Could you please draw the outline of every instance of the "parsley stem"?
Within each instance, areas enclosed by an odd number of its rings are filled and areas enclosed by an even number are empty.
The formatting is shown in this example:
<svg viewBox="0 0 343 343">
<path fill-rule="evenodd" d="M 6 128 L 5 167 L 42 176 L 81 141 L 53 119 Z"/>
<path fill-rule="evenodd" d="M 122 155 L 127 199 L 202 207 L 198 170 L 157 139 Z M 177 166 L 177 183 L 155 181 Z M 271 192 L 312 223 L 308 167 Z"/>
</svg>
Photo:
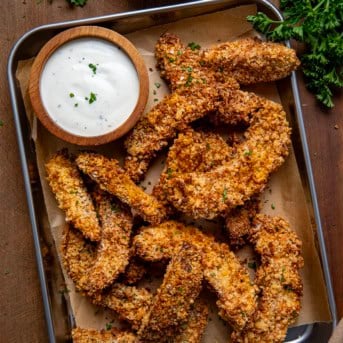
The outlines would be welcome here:
<svg viewBox="0 0 343 343">
<path fill-rule="evenodd" d="M 327 3 L 327 0 L 322 0 L 321 2 L 316 5 L 313 9 L 313 12 L 317 11 L 317 9 L 321 7 L 326 1 Z"/>
</svg>

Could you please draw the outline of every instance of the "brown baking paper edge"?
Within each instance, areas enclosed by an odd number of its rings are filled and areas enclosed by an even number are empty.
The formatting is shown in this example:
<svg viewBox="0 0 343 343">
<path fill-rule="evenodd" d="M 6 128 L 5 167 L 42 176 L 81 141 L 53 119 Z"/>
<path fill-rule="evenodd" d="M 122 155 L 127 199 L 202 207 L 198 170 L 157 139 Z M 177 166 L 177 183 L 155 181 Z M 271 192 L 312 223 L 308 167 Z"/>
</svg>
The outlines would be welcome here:
<svg viewBox="0 0 343 343">
<path fill-rule="evenodd" d="M 304 295 L 302 299 L 302 309 L 296 325 L 330 321 L 330 314 L 320 260 L 315 246 L 313 229 L 300 176 L 294 154 L 293 148 L 290 148 L 290 155 L 282 167 L 272 175 L 267 188 L 263 195 L 263 212 L 272 215 L 279 215 L 287 219 L 293 229 L 297 232 L 303 243 L 303 254 L 305 262 L 305 268 L 301 271 L 304 287 Z M 149 69 L 150 93 L 146 111 L 153 106 L 155 98 L 161 99 L 169 90 L 161 79 L 155 67 L 154 46 L 160 34 L 167 31 L 178 34 L 185 43 L 195 41 L 204 48 L 221 41 L 232 40 L 239 37 L 253 34 L 250 26 L 245 19 L 248 14 L 256 13 L 256 7 L 248 5 L 211 14 L 194 17 L 136 32 L 126 35 L 140 51 Z M 44 165 L 48 158 L 59 149 L 66 147 L 72 152 L 80 151 L 82 147 L 72 145 L 62 141 L 49 133 L 37 120 L 33 113 L 27 93 L 29 74 L 33 59 L 18 62 L 17 74 L 24 100 L 26 111 L 32 130 L 32 137 L 35 143 L 38 168 L 51 230 L 58 252 L 60 245 L 62 230 L 65 224 L 64 214 L 58 208 L 54 197 L 46 181 Z M 75 292 L 72 282 L 64 271 L 71 306 L 77 326 L 101 329 L 112 318 L 111 314 L 92 305 L 86 299 Z M 214 315 L 210 321 L 203 339 L 204 342 L 228 342 L 229 329 Z M 121 148 L 123 140 L 93 149 L 106 155 L 115 157 L 122 161 L 124 152 Z M 150 169 L 144 182 L 149 193 L 162 167 L 164 157 L 158 157 Z M 263 84 L 253 88 L 255 92 L 272 100 L 280 102 L 279 95 L 274 84 Z M 157 82 L 161 84 L 160 89 L 153 85 Z M 153 95 L 153 89 L 157 94 Z M 212 313 L 215 309 L 212 305 Z"/>
</svg>

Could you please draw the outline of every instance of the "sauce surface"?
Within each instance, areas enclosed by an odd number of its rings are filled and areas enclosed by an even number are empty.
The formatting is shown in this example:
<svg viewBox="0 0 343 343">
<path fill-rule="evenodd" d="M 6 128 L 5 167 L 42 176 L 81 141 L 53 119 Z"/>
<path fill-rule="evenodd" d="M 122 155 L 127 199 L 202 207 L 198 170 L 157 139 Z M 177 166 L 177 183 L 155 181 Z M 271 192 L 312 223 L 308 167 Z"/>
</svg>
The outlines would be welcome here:
<svg viewBox="0 0 343 343">
<path fill-rule="evenodd" d="M 91 137 L 109 133 L 125 122 L 135 108 L 139 95 L 139 79 L 134 65 L 129 57 L 117 46 L 105 40 L 94 38 L 80 38 L 69 42 L 58 48 L 47 61 L 42 72 L 40 80 L 40 92 L 42 101 L 46 110 L 55 123 L 67 132 L 81 136 Z"/>
</svg>

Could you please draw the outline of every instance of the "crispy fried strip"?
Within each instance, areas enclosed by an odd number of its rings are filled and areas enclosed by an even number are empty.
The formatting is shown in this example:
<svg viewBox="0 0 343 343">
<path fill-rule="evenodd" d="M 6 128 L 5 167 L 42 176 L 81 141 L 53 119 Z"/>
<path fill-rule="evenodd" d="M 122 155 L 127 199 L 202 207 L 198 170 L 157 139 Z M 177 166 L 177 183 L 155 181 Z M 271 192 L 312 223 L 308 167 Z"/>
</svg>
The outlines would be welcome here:
<svg viewBox="0 0 343 343">
<path fill-rule="evenodd" d="M 195 302 L 193 308 L 191 309 L 189 317 L 187 323 L 181 326 L 181 332 L 177 336 L 173 338 L 173 343 L 200 343 L 208 322 L 208 316 L 209 310 L 204 300 L 198 298 Z"/>
<path fill-rule="evenodd" d="M 175 335 L 180 325 L 186 322 L 192 305 L 199 294 L 201 289 L 201 282 L 203 277 L 201 263 L 201 253 L 196 247 L 188 243 L 183 243 L 172 258 L 168 266 L 161 286 L 160 286 L 154 299 L 150 310 L 143 320 L 142 325 L 138 333 L 139 337 L 144 341 L 151 342 L 165 342 Z"/>
<path fill-rule="evenodd" d="M 97 249 L 97 254 L 94 263 L 85 276 L 86 280 L 82 282 L 86 290 L 92 292 L 96 292 L 110 285 L 125 269 L 129 261 L 129 246 L 133 219 L 129 208 L 103 191 L 94 192 L 94 198 L 97 205 L 97 209 L 102 227 L 102 233 L 101 240 Z"/>
<path fill-rule="evenodd" d="M 291 230 L 288 223 L 283 219 L 279 217 L 270 217 L 266 215 L 259 214 L 256 218 L 255 226 L 252 230 L 252 234 L 251 239 L 255 246 L 255 250 L 261 255 L 261 265 L 258 269 L 256 275 L 256 283 L 260 288 L 262 292 L 261 298 L 256 312 L 242 332 L 234 331 L 232 335 L 233 342 L 250 343 L 280 343 L 284 341 L 286 334 L 289 325 L 293 323 L 299 314 L 301 306 L 300 298 L 302 294 L 302 282 L 299 273 L 299 269 L 303 267 L 303 259 L 301 255 L 301 242 L 295 232 Z"/>
<path fill-rule="evenodd" d="M 205 278 L 215 291 L 218 297 L 217 303 L 219 310 L 219 314 L 233 326 L 237 328 L 243 328 L 246 323 L 256 309 L 256 288 L 251 282 L 248 272 L 240 263 L 236 257 L 229 249 L 228 245 L 215 242 L 213 237 L 205 235 L 199 230 L 194 227 L 185 226 L 181 223 L 173 221 L 167 221 L 156 227 L 152 227 L 142 228 L 140 232 L 134 239 L 134 245 L 138 256 L 148 261 L 157 261 L 171 258 L 183 242 L 188 242 L 198 247 L 203 253 L 202 265 L 203 265 Z"/>
<path fill-rule="evenodd" d="M 81 233 L 77 231 L 68 225 L 66 225 L 63 232 L 61 250 L 62 259 L 63 265 L 71 279 L 74 281 L 75 287 L 78 291 L 83 291 L 88 287 L 85 283 L 86 279 L 85 276 L 94 263 L 96 256 L 96 245 L 92 244 L 84 239 Z"/>
<path fill-rule="evenodd" d="M 258 197 L 254 197 L 249 200 L 242 206 L 237 207 L 233 209 L 227 214 L 225 216 L 225 223 L 226 229 L 229 235 L 230 244 L 234 246 L 240 246 L 244 244 L 249 235 L 252 226 L 252 222 L 257 213 L 260 211 L 260 203 Z"/>
<path fill-rule="evenodd" d="M 134 328 L 138 328 L 144 315 L 146 314 L 152 299 L 152 294 L 145 289 L 127 286 L 123 284 L 115 283 L 105 292 L 97 292 L 90 293 L 88 290 L 87 279 L 87 275 L 91 269 L 96 259 L 96 246 L 86 241 L 80 233 L 66 225 L 63 237 L 62 244 L 62 250 L 63 264 L 68 274 L 74 282 L 76 289 L 88 297 L 94 304 L 110 308 L 120 315 L 124 319 L 131 323 Z"/>
<path fill-rule="evenodd" d="M 184 46 L 180 39 L 176 34 L 166 33 L 161 35 L 155 46 L 155 56 L 157 61 L 157 65 L 161 72 L 161 77 L 167 81 L 172 91 L 174 91 L 181 88 L 188 87 L 201 83 L 213 84 L 218 82 L 227 84 L 231 88 L 239 89 L 238 83 L 231 77 L 227 76 L 224 81 L 221 71 L 219 74 L 214 68 L 206 67 L 202 57 L 203 55 L 203 51 L 196 49 L 192 49 Z"/>
<path fill-rule="evenodd" d="M 97 218 L 94 206 L 78 170 L 75 164 L 70 160 L 66 151 L 62 150 L 54 155 L 46 164 L 47 179 L 52 190 L 57 200 L 59 208 L 66 212 L 66 221 L 70 222 L 88 238 L 93 241 L 99 241 L 101 236 L 101 230 Z"/>
<path fill-rule="evenodd" d="M 164 190 L 167 194 L 167 199 L 177 209 L 195 218 L 203 218 L 212 219 L 243 203 L 263 190 L 271 173 L 277 169 L 284 161 L 289 152 L 288 147 L 290 143 L 290 128 L 281 105 L 268 100 L 264 99 L 263 106 L 250 120 L 251 125 L 245 133 L 245 141 L 236 146 L 236 152 L 230 161 L 208 172 L 176 173 L 167 181 Z"/>
<path fill-rule="evenodd" d="M 247 38 L 221 44 L 213 47 L 204 52 L 202 58 L 208 65 L 213 67 L 222 68 L 233 77 L 241 84 L 246 85 L 261 82 L 268 82 L 278 80 L 287 76 L 301 64 L 296 55 L 295 50 L 289 48 L 281 44 L 272 42 L 264 42 L 256 38 Z"/>
<path fill-rule="evenodd" d="M 164 218 L 166 214 L 165 208 L 152 196 L 147 194 L 131 180 L 115 159 L 109 159 L 101 155 L 92 153 L 81 153 L 76 160 L 78 167 L 86 174 L 90 176 L 93 180 L 99 184 L 100 188 L 118 197 L 123 203 L 127 204 L 139 214 L 146 221 L 156 224 L 160 223 Z"/>
<path fill-rule="evenodd" d="M 136 336 L 130 332 L 121 331 L 112 329 L 111 331 L 107 331 L 103 330 L 99 331 L 94 329 L 86 329 L 77 327 L 72 330 L 72 338 L 74 343 L 138 343 Z"/>
</svg>

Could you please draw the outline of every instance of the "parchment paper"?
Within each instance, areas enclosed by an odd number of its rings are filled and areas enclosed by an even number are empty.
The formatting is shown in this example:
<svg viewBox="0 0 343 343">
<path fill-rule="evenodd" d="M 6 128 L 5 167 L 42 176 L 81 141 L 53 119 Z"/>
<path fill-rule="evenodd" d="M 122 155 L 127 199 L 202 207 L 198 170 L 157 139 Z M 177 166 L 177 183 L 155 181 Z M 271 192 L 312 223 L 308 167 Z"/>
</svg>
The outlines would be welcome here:
<svg viewBox="0 0 343 343">
<path fill-rule="evenodd" d="M 271 178 L 268 186 L 263 195 L 263 212 L 272 215 L 280 215 L 288 220 L 303 242 L 303 253 L 305 264 L 302 274 L 304 286 L 304 295 L 302 299 L 302 309 L 296 325 L 330 320 L 329 310 L 322 270 L 314 241 L 313 230 L 301 181 L 293 150 L 292 148 L 286 162 Z M 195 17 L 129 34 L 126 36 L 132 41 L 142 54 L 149 70 L 150 84 L 150 94 L 146 110 L 150 109 L 154 103 L 155 98 L 161 99 L 169 90 L 161 79 L 155 67 L 154 46 L 160 34 L 166 31 L 178 34 L 185 43 L 195 41 L 203 47 L 207 47 L 221 41 L 231 40 L 240 37 L 254 34 L 250 26 L 245 19 L 248 14 L 252 14 L 256 12 L 255 6 L 241 6 L 241 7 L 211 14 Z M 17 75 L 23 95 L 26 111 L 32 130 L 32 137 L 36 145 L 37 162 L 51 230 L 58 250 L 60 246 L 61 232 L 65 224 L 64 215 L 58 208 L 54 197 L 46 181 L 45 176 L 44 164 L 51 155 L 61 148 L 66 147 L 72 152 L 78 152 L 82 147 L 72 145 L 62 141 L 49 133 L 37 120 L 31 108 L 27 92 L 29 74 L 33 59 L 19 62 Z M 76 293 L 69 277 L 64 273 L 70 301 L 77 325 L 82 327 L 97 328 L 101 329 L 114 316 L 108 312 L 91 305 L 85 298 Z M 209 298 L 211 305 L 211 319 L 206 331 L 204 342 L 228 342 L 229 328 L 216 317 L 216 310 L 213 304 L 214 300 Z M 104 154 L 122 160 L 124 155 L 123 140 L 119 140 L 110 144 L 94 149 Z M 150 169 L 143 183 L 149 192 L 156 181 L 163 166 L 164 156 L 160 156 Z M 254 87 L 255 92 L 280 103 L 279 95 L 274 84 L 265 84 Z M 154 86 L 155 81 L 161 84 L 160 89 Z M 239 254 L 243 260 L 246 256 L 244 251 Z M 154 89 L 158 94 L 153 94 Z"/>
</svg>

